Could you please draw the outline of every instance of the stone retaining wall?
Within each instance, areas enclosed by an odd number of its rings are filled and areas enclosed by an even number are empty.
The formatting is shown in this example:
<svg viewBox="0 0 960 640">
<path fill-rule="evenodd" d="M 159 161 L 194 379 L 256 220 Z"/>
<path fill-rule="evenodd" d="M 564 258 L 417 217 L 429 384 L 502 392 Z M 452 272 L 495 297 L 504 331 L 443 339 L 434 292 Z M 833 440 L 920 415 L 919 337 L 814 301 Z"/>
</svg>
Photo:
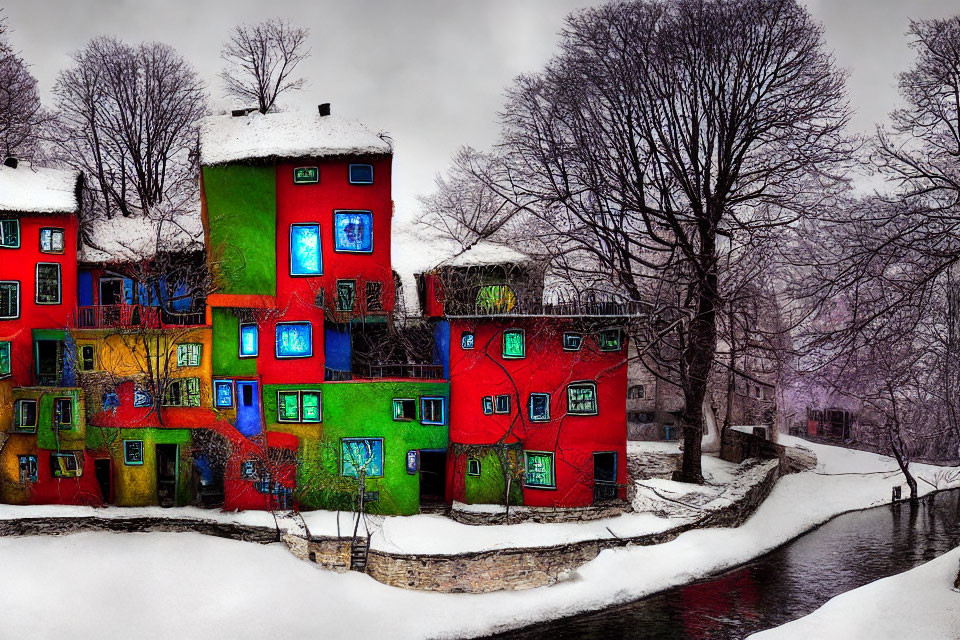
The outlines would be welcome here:
<svg viewBox="0 0 960 640">
<path fill-rule="evenodd" d="M 274 528 L 269 528 L 206 520 L 183 518 L 122 517 L 114 518 L 102 518 L 95 516 L 77 516 L 75 517 L 57 517 L 27 518 L 8 520 L 0 520 L 0 536 L 51 535 L 60 535 L 87 531 L 130 532 L 193 532 L 218 537 L 266 544 L 280 541 L 279 532 Z"/>
<path fill-rule="evenodd" d="M 615 517 L 631 509 L 628 502 L 624 501 L 605 505 L 574 508 L 524 507 L 511 507 L 509 514 L 509 525 L 523 522 L 554 523 L 587 521 Z M 504 513 L 491 510 L 479 511 L 470 511 L 453 506 L 448 514 L 450 518 L 463 524 L 479 526 L 505 524 Z"/>
</svg>

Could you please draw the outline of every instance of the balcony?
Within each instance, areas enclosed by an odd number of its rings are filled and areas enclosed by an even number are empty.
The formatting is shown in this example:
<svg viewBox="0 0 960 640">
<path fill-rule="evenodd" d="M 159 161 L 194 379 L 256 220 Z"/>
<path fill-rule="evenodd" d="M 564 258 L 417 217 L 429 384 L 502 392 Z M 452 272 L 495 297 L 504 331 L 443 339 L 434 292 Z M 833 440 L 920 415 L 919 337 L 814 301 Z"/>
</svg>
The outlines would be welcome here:
<svg viewBox="0 0 960 640">
<path fill-rule="evenodd" d="M 74 322 L 76 328 L 111 329 L 140 328 L 157 329 L 167 327 L 200 326 L 205 325 L 205 312 L 174 312 L 156 307 L 134 304 L 119 304 L 117 305 L 98 305 L 77 307 Z"/>
<path fill-rule="evenodd" d="M 489 293 L 494 287 L 477 288 L 477 296 L 468 296 L 477 302 L 465 304 L 461 301 L 447 301 L 447 316 L 453 318 L 502 317 L 617 318 L 637 318 L 649 315 L 652 307 L 644 302 L 635 301 L 623 302 L 606 301 L 596 302 L 572 302 L 544 303 L 538 300 L 526 300 L 513 294 Z"/>
<path fill-rule="evenodd" d="M 372 379 L 389 378 L 439 380 L 444 380 L 444 371 L 442 365 L 424 364 L 387 363 L 385 364 L 365 365 L 357 367 L 357 371 L 345 371 L 325 368 L 325 381 L 338 381 Z"/>
</svg>

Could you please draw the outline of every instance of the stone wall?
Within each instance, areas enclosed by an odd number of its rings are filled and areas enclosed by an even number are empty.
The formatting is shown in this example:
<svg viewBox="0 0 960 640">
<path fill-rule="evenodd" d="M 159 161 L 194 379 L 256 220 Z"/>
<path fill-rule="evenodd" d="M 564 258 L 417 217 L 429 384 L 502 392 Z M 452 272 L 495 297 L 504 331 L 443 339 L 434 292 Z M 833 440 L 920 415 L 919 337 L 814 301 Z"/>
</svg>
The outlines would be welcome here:
<svg viewBox="0 0 960 640">
<path fill-rule="evenodd" d="M 595 520 L 617 516 L 631 509 L 629 503 L 624 501 L 609 504 L 576 508 L 529 507 L 510 507 L 508 524 L 515 524 L 523 522 L 552 523 L 574 522 Z M 468 510 L 460 508 L 455 504 L 449 511 L 448 516 L 452 519 L 463 524 L 479 526 L 505 524 L 505 514 L 501 505 L 498 510 Z"/>
<path fill-rule="evenodd" d="M 277 529 L 189 518 L 166 518 L 134 517 L 102 518 L 94 516 L 78 516 L 76 517 L 49 517 L 0 520 L 0 536 L 51 535 L 59 535 L 91 531 L 124 532 L 191 532 L 218 537 L 265 544 L 277 542 L 281 539 Z"/>
</svg>

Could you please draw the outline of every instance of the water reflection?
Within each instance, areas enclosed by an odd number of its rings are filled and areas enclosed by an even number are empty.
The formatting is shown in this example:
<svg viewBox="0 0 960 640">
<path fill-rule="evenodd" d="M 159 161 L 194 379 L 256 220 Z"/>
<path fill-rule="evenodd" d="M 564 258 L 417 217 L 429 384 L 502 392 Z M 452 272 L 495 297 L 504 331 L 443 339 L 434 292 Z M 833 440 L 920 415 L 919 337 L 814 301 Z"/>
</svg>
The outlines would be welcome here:
<svg viewBox="0 0 960 640">
<path fill-rule="evenodd" d="M 623 606 L 495 636 L 499 638 L 530 639 L 600 638 L 615 640 L 720 640 L 741 638 L 810 613 L 835 595 L 927 562 L 960 544 L 960 489 L 931 496 L 914 505 L 904 503 L 843 515 L 781 548 L 734 571 Z"/>
</svg>

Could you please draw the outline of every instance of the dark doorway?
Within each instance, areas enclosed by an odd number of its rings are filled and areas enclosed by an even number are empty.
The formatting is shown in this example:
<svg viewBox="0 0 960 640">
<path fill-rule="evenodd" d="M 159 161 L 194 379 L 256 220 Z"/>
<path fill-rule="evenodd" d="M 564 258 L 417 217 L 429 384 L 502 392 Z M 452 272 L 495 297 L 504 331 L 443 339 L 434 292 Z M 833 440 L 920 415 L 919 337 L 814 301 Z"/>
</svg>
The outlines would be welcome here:
<svg viewBox="0 0 960 640">
<path fill-rule="evenodd" d="M 594 501 L 597 502 L 616 500 L 618 496 L 618 489 L 616 481 L 617 469 L 617 454 L 614 452 L 599 452 L 594 454 Z"/>
<path fill-rule="evenodd" d="M 421 505 L 432 505 L 443 504 L 445 500 L 446 456 L 446 450 L 421 450 L 419 458 L 420 492 L 420 499 Z"/>
<path fill-rule="evenodd" d="M 176 505 L 177 496 L 178 462 L 178 446 L 171 444 L 156 444 L 158 504 L 162 507 L 172 507 Z"/>
<path fill-rule="evenodd" d="M 95 459 L 94 464 L 95 476 L 101 491 L 102 499 L 105 504 L 112 504 L 114 500 L 112 482 L 112 461 L 109 459 Z"/>
<path fill-rule="evenodd" d="M 41 386 L 59 386 L 62 369 L 61 367 L 62 355 L 62 342 L 54 340 L 38 340 L 35 342 L 36 356 L 36 364 L 37 384 Z"/>
<path fill-rule="evenodd" d="M 124 303 L 124 292 L 123 279 L 119 278 L 101 278 L 99 282 L 100 296 L 100 305 L 118 305 Z"/>
</svg>

